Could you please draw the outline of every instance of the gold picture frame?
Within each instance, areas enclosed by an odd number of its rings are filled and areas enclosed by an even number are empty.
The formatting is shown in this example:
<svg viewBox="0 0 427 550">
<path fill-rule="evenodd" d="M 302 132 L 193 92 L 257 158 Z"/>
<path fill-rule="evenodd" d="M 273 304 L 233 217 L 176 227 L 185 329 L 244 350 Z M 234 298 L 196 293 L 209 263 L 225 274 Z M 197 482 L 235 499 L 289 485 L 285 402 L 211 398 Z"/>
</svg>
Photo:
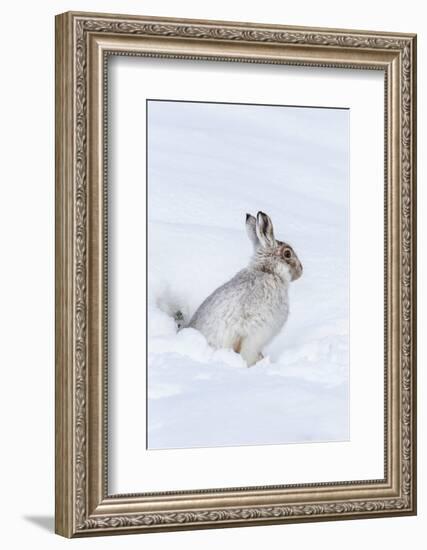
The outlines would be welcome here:
<svg viewBox="0 0 427 550">
<path fill-rule="evenodd" d="M 67 12 L 56 17 L 56 510 L 56 532 L 66 537 L 239 526 L 406 515 L 416 514 L 416 105 L 416 35 L 410 34 L 277 26 L 273 25 Z M 109 495 L 107 486 L 106 315 L 105 263 L 106 259 L 104 210 L 106 59 L 109 55 L 131 55 L 327 67 L 362 68 L 385 71 L 385 186 L 386 276 L 385 447 L 385 479 L 272 487 L 246 487 L 230 490 L 202 490 L 153 494 Z"/>
</svg>

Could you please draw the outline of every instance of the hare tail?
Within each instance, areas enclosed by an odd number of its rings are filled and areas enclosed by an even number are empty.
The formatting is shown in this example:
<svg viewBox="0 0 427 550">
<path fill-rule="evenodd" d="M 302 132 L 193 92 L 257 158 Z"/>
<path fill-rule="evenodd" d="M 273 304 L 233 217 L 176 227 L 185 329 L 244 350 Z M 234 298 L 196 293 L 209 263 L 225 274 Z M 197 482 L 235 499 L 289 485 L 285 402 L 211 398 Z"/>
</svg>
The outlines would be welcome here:
<svg viewBox="0 0 427 550">
<path fill-rule="evenodd" d="M 185 327 L 185 321 L 184 316 L 181 310 L 177 310 L 174 314 L 173 317 L 176 324 L 178 330 L 180 330 Z"/>
</svg>

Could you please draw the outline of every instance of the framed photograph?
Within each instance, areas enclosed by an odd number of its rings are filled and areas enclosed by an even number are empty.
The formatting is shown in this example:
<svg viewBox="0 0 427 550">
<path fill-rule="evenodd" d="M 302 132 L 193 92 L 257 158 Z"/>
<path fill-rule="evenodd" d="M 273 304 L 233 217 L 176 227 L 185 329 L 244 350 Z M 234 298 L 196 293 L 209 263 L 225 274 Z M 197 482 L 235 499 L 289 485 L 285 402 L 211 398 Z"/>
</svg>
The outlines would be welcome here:
<svg viewBox="0 0 427 550">
<path fill-rule="evenodd" d="M 416 36 L 411 34 L 323 29 L 69 12 L 56 17 L 56 533 L 68 537 L 406 515 L 416 514 Z"/>
</svg>

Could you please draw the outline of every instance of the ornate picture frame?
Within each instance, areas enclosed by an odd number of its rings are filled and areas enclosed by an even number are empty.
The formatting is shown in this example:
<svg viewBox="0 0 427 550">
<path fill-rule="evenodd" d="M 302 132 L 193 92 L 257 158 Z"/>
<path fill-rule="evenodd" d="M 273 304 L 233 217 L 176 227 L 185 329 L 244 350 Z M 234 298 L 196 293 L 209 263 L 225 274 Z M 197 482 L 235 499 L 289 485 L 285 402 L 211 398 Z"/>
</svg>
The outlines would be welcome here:
<svg viewBox="0 0 427 550">
<path fill-rule="evenodd" d="M 416 35 L 409 34 L 262 25 L 255 24 L 68 12 L 56 17 L 56 433 L 56 533 L 66 537 L 258 525 L 297 522 L 408 515 L 416 514 Z M 385 176 L 385 369 L 384 479 L 238 488 L 117 495 L 108 493 L 107 369 L 108 341 L 106 337 L 106 217 L 107 87 L 106 60 L 112 55 L 225 61 L 376 70 L 385 72 L 384 108 L 385 131 L 384 150 Z"/>
</svg>

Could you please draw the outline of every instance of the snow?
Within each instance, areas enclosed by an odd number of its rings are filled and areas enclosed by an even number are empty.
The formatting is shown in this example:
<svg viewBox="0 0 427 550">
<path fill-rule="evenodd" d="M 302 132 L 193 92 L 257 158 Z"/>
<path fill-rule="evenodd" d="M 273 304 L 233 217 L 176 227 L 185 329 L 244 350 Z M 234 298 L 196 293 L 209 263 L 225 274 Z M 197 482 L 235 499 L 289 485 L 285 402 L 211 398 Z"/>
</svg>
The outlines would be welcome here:
<svg viewBox="0 0 427 550">
<path fill-rule="evenodd" d="M 349 440 L 349 209 L 349 114 L 348 110 L 150 101 L 148 108 L 148 449 L 154 449 L 295 443 Z M 276 237 L 292 244 L 304 267 L 303 277 L 290 285 L 290 314 L 287 324 L 264 351 L 264 359 L 250 369 L 240 356 L 230 350 L 211 348 L 201 333 L 188 327 L 178 332 L 172 315 L 179 309 L 188 321 L 203 299 L 247 264 L 253 249 L 245 233 L 245 214 L 266 211 L 273 220 Z"/>
</svg>

